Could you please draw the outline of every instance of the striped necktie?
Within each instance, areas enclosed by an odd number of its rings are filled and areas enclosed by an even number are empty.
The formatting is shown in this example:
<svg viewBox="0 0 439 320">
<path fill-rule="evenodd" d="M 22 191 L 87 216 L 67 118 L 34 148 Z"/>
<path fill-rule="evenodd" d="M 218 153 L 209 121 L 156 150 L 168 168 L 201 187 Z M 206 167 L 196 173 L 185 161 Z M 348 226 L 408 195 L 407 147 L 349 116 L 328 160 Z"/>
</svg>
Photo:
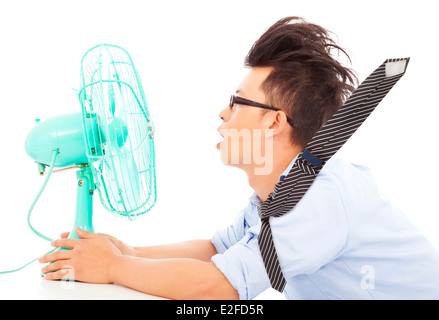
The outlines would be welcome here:
<svg viewBox="0 0 439 320">
<path fill-rule="evenodd" d="M 285 289 L 286 281 L 282 272 L 276 251 L 269 222 L 269 217 L 278 217 L 290 212 L 305 194 L 325 164 L 343 145 L 361 125 L 405 72 L 409 58 L 388 59 L 362 82 L 341 108 L 322 126 L 303 151 L 298 155 L 294 164 L 286 177 L 274 186 L 274 190 L 259 207 L 259 215 L 261 219 L 261 230 L 258 238 L 258 242 L 265 267 L 272 287 L 281 293 Z"/>
</svg>

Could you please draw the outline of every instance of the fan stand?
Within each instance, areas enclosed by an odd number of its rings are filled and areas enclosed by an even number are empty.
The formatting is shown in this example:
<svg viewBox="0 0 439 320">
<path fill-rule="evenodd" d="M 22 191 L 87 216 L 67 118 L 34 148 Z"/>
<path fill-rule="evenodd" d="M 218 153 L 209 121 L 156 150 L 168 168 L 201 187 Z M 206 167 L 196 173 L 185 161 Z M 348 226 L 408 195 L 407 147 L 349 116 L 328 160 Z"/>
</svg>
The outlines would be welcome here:
<svg viewBox="0 0 439 320">
<path fill-rule="evenodd" d="M 77 239 L 81 238 L 75 233 L 75 228 L 78 227 L 85 231 L 94 232 L 93 225 L 93 195 L 95 188 L 92 172 L 89 166 L 81 166 L 79 170 L 76 171 L 77 177 L 77 188 L 76 211 L 74 225 L 73 229 L 68 238 Z"/>
<path fill-rule="evenodd" d="M 95 188 L 92 172 L 89 165 L 79 167 L 81 168 L 76 172 L 77 178 L 77 189 L 76 210 L 74 226 L 68 237 L 72 239 L 81 239 L 75 232 L 75 228 L 78 227 L 85 231 L 94 232 L 92 219 L 93 217 L 93 195 Z M 61 280 L 66 281 L 76 281 L 74 278 L 74 269 L 65 268 L 66 276 Z M 65 248 L 59 248 L 59 250 L 70 250 Z"/>
</svg>

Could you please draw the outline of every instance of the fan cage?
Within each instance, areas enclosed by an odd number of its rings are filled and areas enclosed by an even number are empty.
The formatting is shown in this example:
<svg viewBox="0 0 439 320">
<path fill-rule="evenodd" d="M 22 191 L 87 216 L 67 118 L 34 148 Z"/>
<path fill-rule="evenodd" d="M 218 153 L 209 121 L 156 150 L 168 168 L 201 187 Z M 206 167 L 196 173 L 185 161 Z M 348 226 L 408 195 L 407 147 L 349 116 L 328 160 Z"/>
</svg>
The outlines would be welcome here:
<svg viewBox="0 0 439 320">
<path fill-rule="evenodd" d="M 95 180 L 95 184 L 100 196 L 102 205 L 109 211 L 131 219 L 147 212 L 153 207 L 156 201 L 156 186 L 154 132 L 140 78 L 129 54 L 125 49 L 114 45 L 103 44 L 94 47 L 86 52 L 81 62 L 81 69 L 79 98 L 82 108 L 84 130 L 85 134 L 86 152 Z"/>
</svg>

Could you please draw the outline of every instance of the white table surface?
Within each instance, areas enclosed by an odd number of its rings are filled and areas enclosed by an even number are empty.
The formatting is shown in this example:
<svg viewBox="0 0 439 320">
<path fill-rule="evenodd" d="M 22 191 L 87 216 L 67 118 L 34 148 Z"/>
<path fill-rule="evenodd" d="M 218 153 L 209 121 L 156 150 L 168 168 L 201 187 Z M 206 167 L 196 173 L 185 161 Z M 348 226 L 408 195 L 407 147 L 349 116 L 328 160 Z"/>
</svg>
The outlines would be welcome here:
<svg viewBox="0 0 439 320">
<path fill-rule="evenodd" d="M 46 280 L 42 277 L 40 271 L 42 266 L 39 262 L 35 262 L 23 269 L 14 273 L 6 274 L 0 274 L 0 300 L 17 300 L 21 299 L 28 300 L 120 300 L 158 300 L 163 298 L 142 293 L 122 286 L 117 284 L 91 284 L 72 281 L 52 281 Z"/>
</svg>

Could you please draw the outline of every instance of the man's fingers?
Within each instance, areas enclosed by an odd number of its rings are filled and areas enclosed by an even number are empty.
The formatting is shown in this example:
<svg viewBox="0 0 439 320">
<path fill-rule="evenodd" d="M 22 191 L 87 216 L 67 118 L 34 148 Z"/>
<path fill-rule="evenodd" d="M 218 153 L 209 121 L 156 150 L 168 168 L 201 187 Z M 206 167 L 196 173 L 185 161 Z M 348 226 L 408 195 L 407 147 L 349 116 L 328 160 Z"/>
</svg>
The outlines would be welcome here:
<svg viewBox="0 0 439 320">
<path fill-rule="evenodd" d="M 73 249 L 78 242 L 80 240 L 76 239 L 64 238 L 66 239 L 57 239 L 52 241 L 51 244 L 52 246 L 62 248 L 69 249 Z"/>
<path fill-rule="evenodd" d="M 96 233 L 97 235 L 105 237 L 109 239 L 113 239 L 115 240 L 117 239 L 113 236 L 105 233 Z"/>
<path fill-rule="evenodd" d="M 61 233 L 60 237 L 63 239 L 68 237 L 70 234 L 70 232 L 64 232 L 62 233 Z"/>
<path fill-rule="evenodd" d="M 47 273 L 57 271 L 61 269 L 65 269 L 62 267 L 66 266 L 67 269 L 68 267 L 69 269 L 67 260 L 59 260 L 52 263 L 50 263 L 43 267 L 41 270 L 42 273 Z"/>
<path fill-rule="evenodd" d="M 96 237 L 97 236 L 96 234 L 82 229 L 78 227 L 76 227 L 75 230 L 76 234 L 82 239 L 92 239 Z"/>
<path fill-rule="evenodd" d="M 64 278 L 67 279 L 72 278 L 74 271 L 73 273 L 73 269 L 68 266 L 64 266 L 66 267 L 59 269 L 55 271 L 49 271 L 43 275 L 46 280 L 60 280 Z"/>
<path fill-rule="evenodd" d="M 45 263 L 52 262 L 58 260 L 63 260 L 68 259 L 71 257 L 72 253 L 70 250 L 58 250 L 43 256 L 39 258 L 39 262 L 41 263 Z"/>
</svg>

